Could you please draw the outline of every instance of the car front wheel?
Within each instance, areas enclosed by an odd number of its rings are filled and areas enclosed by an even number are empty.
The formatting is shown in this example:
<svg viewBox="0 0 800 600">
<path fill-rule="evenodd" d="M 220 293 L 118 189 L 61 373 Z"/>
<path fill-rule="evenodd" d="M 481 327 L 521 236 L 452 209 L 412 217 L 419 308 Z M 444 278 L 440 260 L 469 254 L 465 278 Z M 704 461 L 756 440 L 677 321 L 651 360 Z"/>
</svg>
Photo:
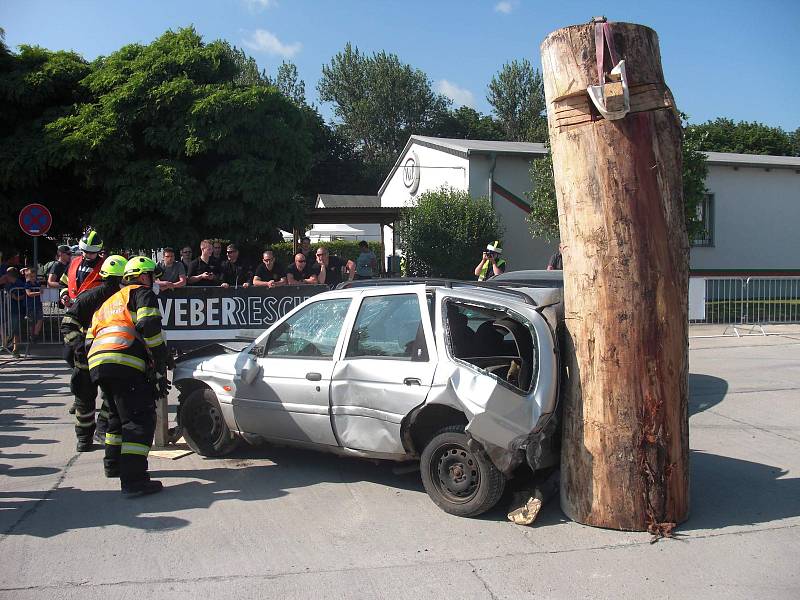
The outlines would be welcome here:
<svg viewBox="0 0 800 600">
<path fill-rule="evenodd" d="M 485 454 L 471 452 L 467 446 L 467 439 L 463 425 L 453 425 L 440 430 L 424 448 L 420 461 L 420 469 L 424 487 L 431 499 L 444 511 L 454 515 L 468 517 L 479 515 L 491 509 L 499 500 L 505 488 L 505 477 L 491 462 Z"/>
<path fill-rule="evenodd" d="M 191 449 L 198 454 L 207 457 L 219 457 L 228 454 L 236 447 L 238 439 L 226 424 L 215 393 L 209 389 L 198 389 L 191 393 L 181 405 L 181 422 L 184 437 Z"/>
</svg>

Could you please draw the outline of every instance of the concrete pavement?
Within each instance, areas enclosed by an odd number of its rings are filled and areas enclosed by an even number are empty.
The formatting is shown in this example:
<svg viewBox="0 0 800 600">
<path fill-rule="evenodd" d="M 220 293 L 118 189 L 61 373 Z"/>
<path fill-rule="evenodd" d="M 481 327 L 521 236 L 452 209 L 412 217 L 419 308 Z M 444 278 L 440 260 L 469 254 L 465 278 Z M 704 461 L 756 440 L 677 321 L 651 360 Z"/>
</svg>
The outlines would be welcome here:
<svg viewBox="0 0 800 600">
<path fill-rule="evenodd" d="M 389 465 L 270 446 L 241 450 L 230 458 L 211 460 L 192 455 L 174 461 L 151 458 L 151 469 L 168 487 L 162 494 L 131 500 L 121 498 L 116 481 L 102 477 L 102 452 L 76 454 L 68 403 L 67 370 L 59 360 L 0 360 L 0 598 L 165 598 L 188 597 L 243 598 L 726 598 L 800 598 L 800 392 L 800 336 L 789 336 L 692 339 L 690 353 L 691 387 L 692 514 L 675 539 L 650 544 L 650 535 L 589 528 L 566 520 L 555 501 L 547 505 L 533 528 L 515 526 L 505 520 L 506 499 L 495 511 L 476 519 L 460 519 L 441 512 L 425 495 L 417 473 L 395 475 Z"/>
</svg>

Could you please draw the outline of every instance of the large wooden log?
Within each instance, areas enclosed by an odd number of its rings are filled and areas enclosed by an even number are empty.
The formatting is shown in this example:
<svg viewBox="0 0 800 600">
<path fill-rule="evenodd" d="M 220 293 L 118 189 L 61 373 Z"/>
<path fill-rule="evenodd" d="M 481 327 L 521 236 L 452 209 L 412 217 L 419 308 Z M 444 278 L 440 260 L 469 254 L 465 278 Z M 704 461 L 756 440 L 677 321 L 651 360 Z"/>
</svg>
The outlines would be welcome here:
<svg viewBox="0 0 800 600">
<path fill-rule="evenodd" d="M 550 34 L 541 46 L 548 119 L 558 205 L 565 281 L 567 382 L 565 394 L 561 484 L 561 508 L 570 518 L 585 524 L 624 530 L 648 530 L 656 534 L 667 534 L 688 516 L 688 241 L 685 227 L 682 188 L 681 128 L 670 92 L 664 83 L 656 32 L 644 26 L 610 22 L 605 31 L 610 43 L 600 55 L 606 74 L 613 65 L 609 59 L 612 51 L 626 63 L 631 112 L 619 120 L 605 120 L 591 107 L 586 87 L 599 84 L 595 23 L 564 28 Z"/>
</svg>

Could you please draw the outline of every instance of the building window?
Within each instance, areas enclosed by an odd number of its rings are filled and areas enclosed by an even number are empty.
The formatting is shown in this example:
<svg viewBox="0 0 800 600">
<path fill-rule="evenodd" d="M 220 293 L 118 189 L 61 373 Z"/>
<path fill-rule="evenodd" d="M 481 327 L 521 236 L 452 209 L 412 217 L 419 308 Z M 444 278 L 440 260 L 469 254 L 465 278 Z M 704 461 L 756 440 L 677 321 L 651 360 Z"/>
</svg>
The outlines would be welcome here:
<svg viewBox="0 0 800 600">
<path fill-rule="evenodd" d="M 701 247 L 714 247 L 714 194 L 705 194 L 703 201 L 697 206 L 697 217 L 702 226 L 701 234 L 700 232 L 692 242 L 692 246 Z"/>
</svg>

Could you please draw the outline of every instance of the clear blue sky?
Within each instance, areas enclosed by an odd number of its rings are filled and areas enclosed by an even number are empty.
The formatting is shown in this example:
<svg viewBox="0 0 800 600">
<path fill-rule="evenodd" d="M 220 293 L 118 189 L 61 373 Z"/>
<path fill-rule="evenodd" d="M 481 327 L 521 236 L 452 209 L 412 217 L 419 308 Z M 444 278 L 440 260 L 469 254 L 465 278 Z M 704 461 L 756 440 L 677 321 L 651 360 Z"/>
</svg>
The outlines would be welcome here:
<svg viewBox="0 0 800 600">
<path fill-rule="evenodd" d="M 0 26 L 6 30 L 6 42 L 13 48 L 20 44 L 35 44 L 51 49 L 73 49 L 89 59 L 110 53 L 130 42 L 148 43 L 167 30 L 193 24 L 206 41 L 222 38 L 250 53 L 272 75 L 284 57 L 294 62 L 306 84 L 308 100 L 316 103 L 316 84 L 324 64 L 349 41 L 367 52 L 385 50 L 427 73 L 437 88 L 454 98 L 456 105 L 466 103 L 486 114 L 490 110 L 485 98 L 487 84 L 505 61 L 526 57 L 539 67 L 539 45 L 549 32 L 565 26 L 588 21 L 593 15 L 604 14 L 611 20 L 634 22 L 650 26 L 659 33 L 666 80 L 680 108 L 696 123 L 723 116 L 739 120 L 758 121 L 792 131 L 800 126 L 800 71 L 796 61 L 800 26 L 800 0 L 756 0 L 633 1 L 613 0 L 597 3 L 574 0 L 462 0 L 458 1 L 376 0 L 104 0 L 4 0 L 0 5 Z M 322 106 L 324 114 L 330 116 L 330 108 Z"/>
</svg>

